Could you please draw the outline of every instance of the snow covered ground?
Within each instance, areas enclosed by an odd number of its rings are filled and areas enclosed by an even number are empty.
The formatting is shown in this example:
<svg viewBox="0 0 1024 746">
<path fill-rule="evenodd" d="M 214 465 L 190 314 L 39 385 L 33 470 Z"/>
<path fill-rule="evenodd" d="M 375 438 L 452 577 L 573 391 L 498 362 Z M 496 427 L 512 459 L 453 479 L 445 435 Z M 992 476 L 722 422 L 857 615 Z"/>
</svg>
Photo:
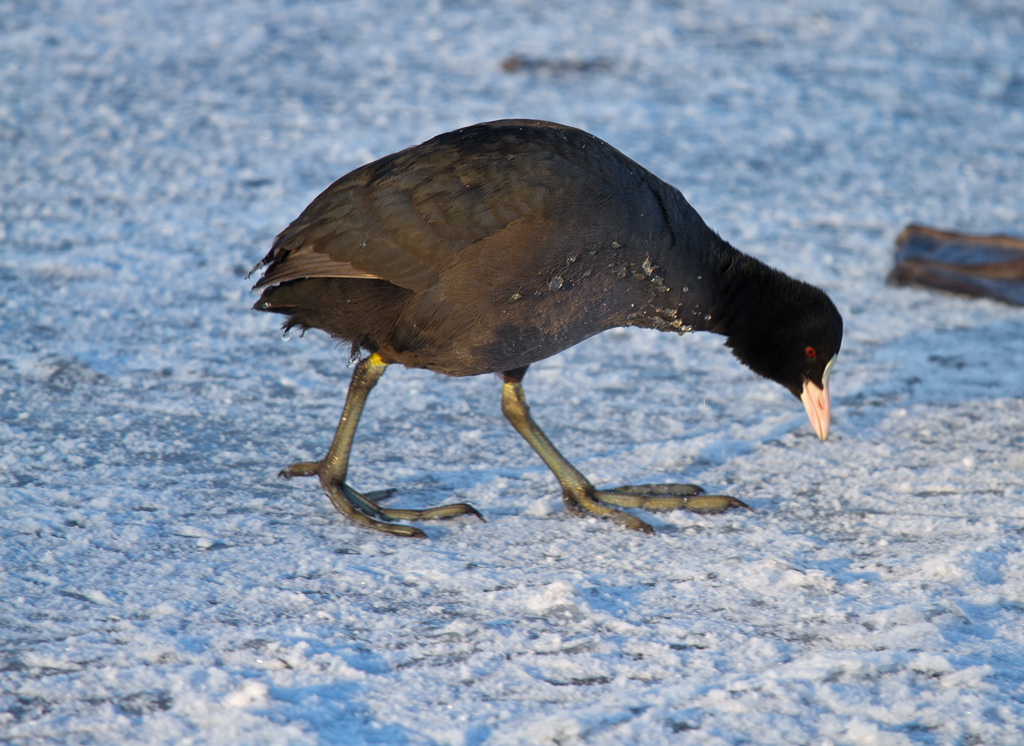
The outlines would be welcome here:
<svg viewBox="0 0 1024 746">
<path fill-rule="evenodd" d="M 0 0 L 0 740 L 18 744 L 1022 744 L 1024 730 L 1024 310 L 995 303 L 885 286 L 895 235 L 909 221 L 982 232 L 1024 233 L 1024 9 L 999 0 L 773 0 L 406 2 L 387 0 L 237 2 Z M 428 541 L 401 540 L 361 530 L 343 520 L 311 481 L 275 479 L 282 464 L 322 456 L 334 430 L 349 376 L 345 354 L 321 333 L 283 342 L 276 317 L 252 312 L 246 274 L 281 229 L 332 180 L 362 163 L 460 125 L 510 116 L 546 118 L 591 130 L 681 189 L 708 222 L 736 246 L 829 291 L 846 318 L 846 339 L 832 382 L 834 422 L 829 442 L 818 443 L 797 400 L 739 365 L 715 336 L 611 331 L 534 367 L 524 383 L 536 418 L 571 460 L 598 484 L 690 480 L 744 499 L 753 513 L 644 515 L 659 531 L 653 538 L 565 514 L 552 477 L 501 417 L 497 377 L 457 380 L 392 368 L 371 397 L 353 456 L 352 483 L 368 489 L 399 487 L 398 505 L 470 500 L 488 519 L 423 525 Z"/>
</svg>

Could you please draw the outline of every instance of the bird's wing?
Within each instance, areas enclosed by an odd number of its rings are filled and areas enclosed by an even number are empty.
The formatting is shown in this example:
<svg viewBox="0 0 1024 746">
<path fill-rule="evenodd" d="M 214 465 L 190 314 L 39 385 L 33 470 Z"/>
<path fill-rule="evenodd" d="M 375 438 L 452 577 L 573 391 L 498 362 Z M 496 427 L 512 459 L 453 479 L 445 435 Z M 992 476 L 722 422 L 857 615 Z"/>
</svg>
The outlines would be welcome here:
<svg viewBox="0 0 1024 746">
<path fill-rule="evenodd" d="M 316 198 L 288 228 L 277 236 L 270 252 L 254 270 L 266 268 L 255 288 L 311 277 L 378 278 L 417 292 L 432 286 L 463 248 L 495 235 L 518 221 L 543 221 L 554 229 L 559 222 L 575 223 L 584 216 L 568 214 L 569 205 L 578 204 L 584 192 L 594 189 L 606 193 L 613 178 L 600 171 L 599 149 L 606 149 L 617 158 L 625 158 L 593 136 L 568 128 L 551 126 L 530 138 L 519 136 L 520 122 L 510 121 L 477 126 L 450 133 L 363 166 L 338 180 Z M 603 216 L 592 210 L 587 218 L 599 222 Z"/>
<path fill-rule="evenodd" d="M 530 178 L 516 189 L 514 202 L 500 192 L 500 164 L 491 153 L 476 153 L 457 158 L 453 152 L 420 149 L 420 153 L 403 151 L 349 173 L 318 196 L 296 220 L 276 238 L 272 250 L 256 269 L 267 267 L 256 288 L 308 277 L 379 278 L 417 292 L 436 282 L 439 272 L 465 247 L 505 228 L 510 223 L 543 208 L 544 189 L 530 189 Z M 545 173 L 537 173 L 532 181 L 545 180 Z"/>
</svg>

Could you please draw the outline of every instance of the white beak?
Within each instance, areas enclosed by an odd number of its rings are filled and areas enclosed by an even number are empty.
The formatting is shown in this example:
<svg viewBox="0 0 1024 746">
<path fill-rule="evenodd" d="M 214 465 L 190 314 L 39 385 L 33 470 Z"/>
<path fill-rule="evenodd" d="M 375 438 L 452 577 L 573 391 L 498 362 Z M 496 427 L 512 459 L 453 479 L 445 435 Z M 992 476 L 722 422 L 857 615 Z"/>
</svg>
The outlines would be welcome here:
<svg viewBox="0 0 1024 746">
<path fill-rule="evenodd" d="M 830 401 L 828 383 L 837 356 L 833 356 L 826 367 L 822 379 L 824 385 L 820 388 L 809 380 L 805 378 L 801 399 L 807 413 L 810 423 L 821 440 L 825 441 L 828 435 L 830 422 Z"/>
</svg>

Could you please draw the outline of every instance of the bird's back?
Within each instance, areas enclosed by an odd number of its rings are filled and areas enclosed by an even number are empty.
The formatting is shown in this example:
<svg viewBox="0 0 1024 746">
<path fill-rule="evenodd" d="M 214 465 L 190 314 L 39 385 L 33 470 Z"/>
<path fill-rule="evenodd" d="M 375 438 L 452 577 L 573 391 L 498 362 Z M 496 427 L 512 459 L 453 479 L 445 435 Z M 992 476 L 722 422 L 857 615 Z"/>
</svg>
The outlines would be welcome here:
<svg viewBox="0 0 1024 746">
<path fill-rule="evenodd" d="M 665 288 L 651 283 L 658 267 L 691 273 L 715 237 L 677 191 L 598 138 L 576 129 L 543 122 L 504 120 L 447 133 L 357 169 L 328 187 L 278 238 L 259 267 L 267 267 L 257 286 L 266 288 L 257 308 L 289 314 L 289 325 L 320 328 L 355 345 L 379 352 L 386 360 L 454 375 L 469 375 L 518 368 L 555 353 L 607 328 L 634 323 Z"/>
</svg>

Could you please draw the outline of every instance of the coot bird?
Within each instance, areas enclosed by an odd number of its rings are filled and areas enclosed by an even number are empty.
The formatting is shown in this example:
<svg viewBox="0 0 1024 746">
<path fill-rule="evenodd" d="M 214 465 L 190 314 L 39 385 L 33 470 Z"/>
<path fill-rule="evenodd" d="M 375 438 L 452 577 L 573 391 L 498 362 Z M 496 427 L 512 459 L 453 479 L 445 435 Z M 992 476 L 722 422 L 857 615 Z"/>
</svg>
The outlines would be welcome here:
<svg viewBox="0 0 1024 746">
<path fill-rule="evenodd" d="M 416 511 L 378 506 L 381 493 L 359 493 L 346 479 L 353 436 L 366 398 L 389 364 L 423 368 L 450 376 L 503 374 L 502 412 L 557 477 L 570 512 L 609 519 L 648 533 L 651 526 L 619 507 L 717 512 L 744 504 L 728 496 L 706 496 L 694 485 L 643 485 L 599 491 L 563 457 L 530 417 L 521 384 L 528 366 L 612 327 L 636 326 L 672 332 L 709 331 L 725 336 L 736 357 L 756 373 L 781 383 L 803 402 L 815 433 L 824 441 L 829 427 L 829 377 L 841 344 L 843 319 L 821 290 L 789 277 L 734 249 L 706 225 L 680 192 L 598 138 L 580 130 L 548 122 L 505 119 L 447 133 L 354 170 L 321 193 L 275 240 L 271 251 L 252 271 L 265 270 L 255 287 L 264 289 L 254 308 L 286 315 L 285 328 L 320 329 L 366 353 L 354 370 L 340 423 L 324 459 L 285 467 L 282 477 L 316 476 L 337 510 L 363 526 L 401 536 L 425 536 L 418 528 L 392 522 L 480 514 L 464 502 Z"/>
</svg>

